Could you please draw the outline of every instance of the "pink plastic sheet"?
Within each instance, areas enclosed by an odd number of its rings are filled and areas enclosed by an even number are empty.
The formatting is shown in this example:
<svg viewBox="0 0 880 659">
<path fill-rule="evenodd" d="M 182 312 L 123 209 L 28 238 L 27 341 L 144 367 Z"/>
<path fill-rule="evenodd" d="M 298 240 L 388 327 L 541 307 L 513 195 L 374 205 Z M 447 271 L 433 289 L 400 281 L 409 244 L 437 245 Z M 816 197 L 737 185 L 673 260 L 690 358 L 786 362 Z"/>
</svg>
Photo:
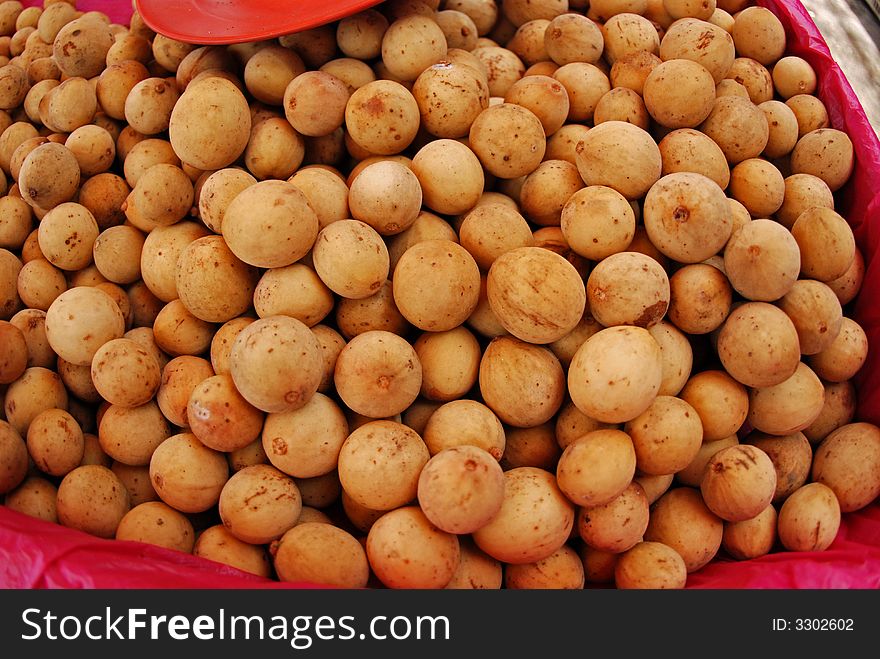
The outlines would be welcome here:
<svg viewBox="0 0 880 659">
<path fill-rule="evenodd" d="M 0 586 L 8 588 L 261 588 L 310 587 L 306 584 L 280 584 L 189 555 L 137 543 L 102 540 L 60 526 L 39 521 L 0 507 Z M 796 0 L 758 0 L 758 4 L 774 11 L 786 27 L 789 53 L 803 57 L 816 69 L 820 81 L 819 94 L 827 106 L 833 127 L 846 131 L 855 145 L 856 167 L 850 182 L 838 193 L 837 209 L 849 219 L 868 266 L 862 291 L 850 313 L 865 329 L 872 347 L 880 345 L 880 260 L 875 258 L 880 240 L 880 192 L 875 182 L 880 181 L 880 144 L 857 98 L 805 8 Z M 740 589 L 795 588 L 880 588 L 880 501 L 865 509 L 845 515 L 837 538 L 828 551 L 817 553 L 778 552 L 747 562 L 719 559 L 689 577 L 688 588 Z M 859 419 L 880 424 L 880 351 L 872 350 L 859 377 Z M 131 13 L 129 1 L 79 0 L 80 9 L 97 9 L 108 13 L 114 21 L 126 22 Z"/>
</svg>

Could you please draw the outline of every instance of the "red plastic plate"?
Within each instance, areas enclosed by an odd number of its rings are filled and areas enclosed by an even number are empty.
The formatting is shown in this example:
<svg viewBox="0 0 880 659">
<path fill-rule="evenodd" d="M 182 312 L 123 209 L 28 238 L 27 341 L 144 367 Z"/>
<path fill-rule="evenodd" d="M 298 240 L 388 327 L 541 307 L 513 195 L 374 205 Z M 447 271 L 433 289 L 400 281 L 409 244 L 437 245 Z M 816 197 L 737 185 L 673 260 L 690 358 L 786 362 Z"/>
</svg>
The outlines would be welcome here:
<svg viewBox="0 0 880 659">
<path fill-rule="evenodd" d="M 383 0 L 136 0 L 137 9 L 146 24 L 155 31 L 176 40 L 206 45 L 238 43 L 263 40 L 312 28 L 356 13 L 377 4 Z"/>
</svg>

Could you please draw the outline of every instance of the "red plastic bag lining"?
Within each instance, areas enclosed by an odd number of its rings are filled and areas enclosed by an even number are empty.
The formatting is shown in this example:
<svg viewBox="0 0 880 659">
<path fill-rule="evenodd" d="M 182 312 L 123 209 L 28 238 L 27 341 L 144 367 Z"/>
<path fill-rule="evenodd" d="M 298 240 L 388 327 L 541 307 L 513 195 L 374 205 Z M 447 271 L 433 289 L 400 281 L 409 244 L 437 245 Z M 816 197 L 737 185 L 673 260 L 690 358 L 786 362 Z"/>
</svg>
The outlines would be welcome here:
<svg viewBox="0 0 880 659">
<path fill-rule="evenodd" d="M 0 587 L 18 588 L 303 588 L 309 584 L 280 584 L 189 555 L 137 543 L 102 540 L 83 533 L 30 518 L 0 507 Z M 855 145 L 856 167 L 850 182 L 836 195 L 837 208 L 850 222 L 868 267 L 862 291 L 850 313 L 866 331 L 871 347 L 880 345 L 880 309 L 875 301 L 880 293 L 880 260 L 876 259 L 880 234 L 877 215 L 880 208 L 880 194 L 873 184 L 880 179 L 880 144 L 857 98 L 805 8 L 796 0 L 758 0 L 758 4 L 772 10 L 785 25 L 789 53 L 803 57 L 813 66 L 819 76 L 819 94 L 828 109 L 832 126 L 847 132 Z M 864 510 L 846 514 L 835 542 L 826 552 L 781 552 L 744 562 L 719 559 L 689 577 L 688 588 L 880 588 L 880 503 L 876 502 Z M 859 391 L 859 419 L 880 424 L 880 354 L 872 350 L 857 380 Z M 119 22 L 126 22 L 131 14 L 128 1 L 80 0 L 80 9 L 100 9 Z"/>
</svg>

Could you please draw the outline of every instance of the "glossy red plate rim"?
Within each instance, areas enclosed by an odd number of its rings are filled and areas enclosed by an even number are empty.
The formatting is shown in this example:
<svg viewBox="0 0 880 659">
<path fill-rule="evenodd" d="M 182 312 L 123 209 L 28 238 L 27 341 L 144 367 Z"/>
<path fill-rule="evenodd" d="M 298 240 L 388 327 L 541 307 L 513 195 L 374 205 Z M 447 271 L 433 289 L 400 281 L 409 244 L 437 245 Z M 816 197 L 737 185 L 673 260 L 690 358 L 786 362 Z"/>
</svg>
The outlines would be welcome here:
<svg viewBox="0 0 880 659">
<path fill-rule="evenodd" d="M 265 40 L 313 28 L 345 17 L 379 4 L 381 0 L 136 0 L 137 10 L 147 26 L 166 37 L 189 43 L 204 45 L 221 45 Z"/>
</svg>

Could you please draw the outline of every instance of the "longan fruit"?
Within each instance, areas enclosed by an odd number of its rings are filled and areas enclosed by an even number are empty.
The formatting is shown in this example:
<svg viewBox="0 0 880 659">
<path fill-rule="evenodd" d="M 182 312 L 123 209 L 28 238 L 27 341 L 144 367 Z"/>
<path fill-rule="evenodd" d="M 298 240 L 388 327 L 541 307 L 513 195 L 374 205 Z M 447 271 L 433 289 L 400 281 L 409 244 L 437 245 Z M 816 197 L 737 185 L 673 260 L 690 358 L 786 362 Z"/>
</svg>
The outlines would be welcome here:
<svg viewBox="0 0 880 659">
<path fill-rule="evenodd" d="M 449 533 L 466 534 L 477 530 L 489 522 L 500 510 L 504 495 L 504 476 L 498 461 L 487 452 L 477 447 L 465 445 L 446 449 L 434 455 L 424 466 L 418 479 L 418 500 L 423 513 L 435 526 Z"/>
<path fill-rule="evenodd" d="M 126 218 L 123 210 L 123 206 L 131 190 L 124 178 L 109 172 L 105 172 L 93 176 L 83 183 L 78 196 L 78 202 L 89 210 L 102 230 L 124 223 Z"/>
<path fill-rule="evenodd" d="M 644 223 L 651 240 L 662 253 L 680 262 L 693 263 L 702 261 L 718 252 L 728 241 L 732 230 L 729 204 L 722 191 L 714 181 L 702 175 L 689 172 L 679 172 L 664 176 L 651 186 L 644 203 Z"/>
<path fill-rule="evenodd" d="M 459 538 L 460 548 L 459 564 L 451 579 L 444 589 L 500 589 L 502 584 L 502 566 L 500 562 L 492 558 L 477 548 L 473 542 L 465 537 Z"/>
<path fill-rule="evenodd" d="M 808 133 L 821 128 L 827 128 L 831 125 L 827 109 L 822 101 L 817 97 L 810 94 L 798 94 L 788 99 L 785 103 L 791 108 L 794 113 L 798 124 L 798 136 L 801 138 Z"/>
<path fill-rule="evenodd" d="M 352 217 L 371 226 L 382 235 L 393 235 L 409 228 L 416 219 L 422 204 L 422 189 L 416 176 L 410 168 L 394 161 L 380 161 L 369 165 L 363 169 L 351 183 L 348 200 Z"/>
<path fill-rule="evenodd" d="M 161 382 L 156 394 L 156 402 L 165 418 L 178 427 L 185 428 L 189 426 L 187 415 L 187 407 L 190 396 L 194 388 L 200 383 L 215 374 L 210 362 L 202 358 L 188 355 L 183 355 L 170 360 L 162 370 Z"/>
<path fill-rule="evenodd" d="M 546 141 L 542 124 L 536 115 L 524 107 L 510 103 L 503 103 L 496 106 L 491 106 L 480 113 L 471 126 L 469 134 L 469 144 L 488 172 L 501 178 L 511 179 L 531 173 L 542 160 L 546 149 Z"/>
<path fill-rule="evenodd" d="M 97 98 L 95 88 L 89 81 L 81 77 L 72 77 L 49 89 L 40 99 L 38 111 L 40 122 L 52 131 L 68 133 L 93 122 L 97 109 Z"/>
<path fill-rule="evenodd" d="M 204 530 L 196 540 L 193 550 L 193 554 L 265 578 L 269 577 L 271 573 L 271 564 L 265 547 L 243 542 L 230 533 L 223 524 L 218 524 Z"/>
<path fill-rule="evenodd" d="M 253 303 L 258 316 L 262 318 L 274 315 L 286 315 L 296 318 L 311 327 L 323 320 L 334 307 L 334 297 L 332 292 L 321 280 L 313 269 L 303 264 L 298 263 L 287 267 L 270 269 L 261 277 L 253 294 Z"/>
<path fill-rule="evenodd" d="M 615 585 L 619 589 L 683 589 L 687 579 L 687 566 L 679 552 L 664 543 L 645 541 L 639 543 L 618 558 L 613 571 Z"/>
<path fill-rule="evenodd" d="M 633 481 L 619 495 L 602 505 L 580 508 L 577 520 L 578 532 L 582 540 L 592 549 L 617 553 L 625 552 L 640 542 L 647 527 L 649 515 L 649 500 L 642 486 Z"/>
<path fill-rule="evenodd" d="M 817 79 L 816 72 L 808 62 L 802 58 L 795 56 L 788 56 L 778 59 L 772 70 L 772 76 L 776 90 L 783 99 L 788 99 L 800 94 L 813 94 L 817 86 Z"/>
<path fill-rule="evenodd" d="M 0 321 L 0 335 L 4 348 L 0 356 L 0 384 L 10 384 L 19 378 L 26 371 L 28 358 L 28 347 L 23 333 L 14 325 L 6 321 Z"/>
<path fill-rule="evenodd" d="M 413 95 L 400 83 L 389 80 L 378 80 L 366 84 L 351 94 L 345 109 L 345 122 L 347 133 L 356 144 L 371 153 L 379 155 L 390 155 L 402 152 L 414 139 L 419 127 L 419 107 Z"/>
<path fill-rule="evenodd" d="M 410 15 L 392 22 L 382 36 L 381 48 L 382 60 L 390 73 L 402 80 L 407 81 L 415 80 L 422 71 L 443 58 L 447 50 L 447 43 L 443 31 L 435 21 L 424 16 Z"/>
<path fill-rule="evenodd" d="M 505 253 L 519 247 L 531 246 L 533 242 L 532 231 L 527 221 L 517 210 L 500 203 L 480 203 L 464 217 L 459 228 L 460 239 L 462 244 L 474 258 L 479 266 L 484 270 L 489 270 L 496 259 Z"/>
<path fill-rule="evenodd" d="M 833 193 L 841 188 L 849 178 L 853 170 L 854 162 L 852 141 L 846 133 L 832 128 L 821 128 L 810 132 L 800 138 L 791 153 L 791 170 L 793 174 L 805 173 L 814 175 L 825 181 Z"/>
<path fill-rule="evenodd" d="M 191 554 L 195 538 L 195 534 L 191 522 L 186 516 L 163 503 L 154 501 L 144 503 L 134 507 L 121 519 L 116 531 L 115 538 L 117 540 L 141 542 Z"/>
<path fill-rule="evenodd" d="M 237 390 L 230 375 L 222 374 L 208 377 L 193 388 L 187 404 L 186 415 L 190 430 L 206 447 L 219 451 L 230 452 L 243 448 L 259 437 L 263 426 L 264 416 L 261 412 L 246 401 Z"/>
<path fill-rule="evenodd" d="M 269 461 L 281 471 L 297 478 L 310 478 L 327 474 L 335 469 L 341 447 L 349 433 L 348 422 L 338 405 L 322 394 L 316 394 L 304 407 L 293 411 L 268 415 L 262 432 L 262 444 Z"/>
<path fill-rule="evenodd" d="M 842 382 L 850 379 L 857 373 L 865 362 L 868 350 L 868 340 L 864 329 L 857 323 L 848 317 L 844 317 L 838 334 L 824 350 L 808 357 L 807 362 L 814 371 L 824 380 L 832 382 Z"/>
<path fill-rule="evenodd" d="M 313 259 L 316 271 L 321 280 L 329 289 L 346 298 L 359 299 L 375 294 L 387 278 L 389 269 L 389 259 L 387 249 L 379 234 L 366 223 L 356 220 L 342 220 L 330 224 L 321 231 L 317 238 L 313 252 Z"/>
<path fill-rule="evenodd" d="M 488 406 L 504 422 L 517 427 L 533 427 L 549 421 L 562 405 L 565 391 L 565 376 L 559 361 L 552 352 L 545 348 L 510 337 L 499 337 L 492 340 L 484 352 L 480 367 L 479 383 L 481 395 Z"/>
<path fill-rule="evenodd" d="M 698 413 L 687 401 L 671 396 L 658 396 L 647 410 L 626 424 L 625 429 L 630 436 L 634 446 L 639 472 L 648 475 L 661 475 L 675 473 L 688 466 L 697 455 L 703 440 L 703 427 Z"/>
<path fill-rule="evenodd" d="M 789 154 L 795 146 L 799 137 L 797 120 L 795 114 L 788 106 L 781 102 L 771 100 L 760 104 L 759 108 L 764 112 L 767 118 L 769 130 L 768 142 L 763 153 L 767 158 L 778 158 Z"/>
<path fill-rule="evenodd" d="M 216 170 L 225 167 L 236 160 L 244 151 L 250 134 L 251 124 L 249 109 L 245 97 L 234 84 L 221 78 L 211 77 L 189 86 L 180 96 L 170 116 L 169 139 L 182 161 L 204 170 Z"/>
<path fill-rule="evenodd" d="M 194 190 L 191 180 L 181 168 L 172 164 L 160 163 L 151 166 L 141 174 L 126 201 L 125 214 L 129 222 L 147 233 L 159 225 L 167 226 L 178 222 L 189 214 L 194 198 Z"/>
<path fill-rule="evenodd" d="M 24 264 L 18 275 L 17 282 L 17 290 L 22 302 L 29 308 L 46 311 L 57 297 L 67 289 L 67 283 L 63 271 L 55 267 L 45 259 L 38 258 Z"/>
<path fill-rule="evenodd" d="M 125 407 L 113 405 L 108 406 L 98 421 L 98 440 L 104 452 L 117 462 L 129 466 L 143 466 L 148 465 L 153 452 L 161 443 L 171 435 L 170 427 L 155 402 L 151 401 L 137 407 Z"/>
<path fill-rule="evenodd" d="M 723 96 L 716 99 L 712 110 L 699 129 L 718 144 L 730 164 L 734 164 L 761 154 L 766 147 L 769 137 L 769 128 L 765 114 L 750 100 L 734 96 Z"/>
<path fill-rule="evenodd" d="M 670 286 L 668 277 L 662 266 L 655 260 L 645 255 L 633 252 L 617 252 L 598 263 L 589 276 L 586 289 L 590 312 L 599 324 L 608 327 L 620 325 L 633 325 L 650 329 L 666 315 L 670 300 Z"/>
<path fill-rule="evenodd" d="M 777 484 L 772 503 L 779 503 L 783 501 L 806 482 L 809 476 L 813 457 L 813 452 L 809 441 L 803 433 L 797 432 L 787 435 L 777 436 L 756 431 L 749 434 L 746 439 L 746 443 L 752 444 L 766 453 L 772 461 L 777 474 Z"/>
<path fill-rule="evenodd" d="M 801 268 L 801 259 L 796 240 L 787 229 L 773 220 L 757 219 L 749 223 L 735 233 L 727 244 L 724 254 L 724 268 L 731 286 L 744 297 L 750 300 L 769 302 L 778 300 L 787 294 L 795 284 Z"/>
<path fill-rule="evenodd" d="M 595 65 L 584 62 L 573 62 L 560 67 L 552 73 L 552 78 L 562 85 L 568 96 L 568 122 L 586 122 L 594 119 L 595 110 L 601 98 L 611 90 L 611 84 L 606 73 Z M 563 108 L 556 108 L 560 113 Z"/>
<path fill-rule="evenodd" d="M 725 79 L 736 56 L 733 38 L 723 28 L 689 16 L 679 20 L 669 26 L 660 43 L 659 55 L 664 61 L 679 58 L 691 60 L 702 65 L 710 72 L 716 85 Z"/>
<path fill-rule="evenodd" d="M 810 174 L 794 174 L 784 179 L 785 189 L 782 206 L 776 211 L 776 219 L 787 228 L 791 228 L 802 212 L 815 206 L 820 206 L 833 210 L 834 206 L 833 194 L 827 184 L 821 179 Z"/>
<path fill-rule="evenodd" d="M 27 157 L 22 165 L 18 180 L 19 188 L 23 192 L 22 198 L 33 207 L 49 210 L 73 198 L 79 186 L 80 178 L 79 166 L 72 152 L 61 144 L 47 143 L 37 147 Z"/>
<path fill-rule="evenodd" d="M 277 539 L 296 525 L 302 506 L 299 490 L 291 478 L 269 465 L 254 465 L 243 469 L 232 475 L 223 487 L 219 500 L 219 513 L 225 527 L 239 540 L 258 545 L 266 544 Z"/>
<path fill-rule="evenodd" d="M 563 208 L 561 216 L 561 227 L 566 239 L 573 250 L 584 257 L 596 260 L 600 260 L 619 252 L 626 250 L 634 235 L 636 222 L 632 208 L 624 197 L 614 189 L 604 186 L 595 185 L 584 188 L 572 194 Z"/>
<path fill-rule="evenodd" d="M 225 322 L 244 313 L 250 308 L 257 283 L 258 271 L 237 258 L 221 236 L 205 236 L 190 243 L 183 249 L 178 258 L 176 270 L 176 289 L 184 306 L 199 319 L 211 322 Z"/>
<path fill-rule="evenodd" d="M 274 554 L 274 565 L 280 579 L 284 581 L 323 584 L 344 588 L 365 588 L 370 572 L 365 550 L 357 539 L 342 529 L 326 523 L 298 522 L 296 526 L 285 533 L 280 540 Z"/>
<path fill-rule="evenodd" d="M 477 381 L 481 351 L 479 343 L 472 333 L 462 326 L 452 330 L 436 333 L 424 333 L 413 345 L 422 367 L 423 374 L 421 392 L 428 400 L 448 401 L 460 398 L 466 394 Z"/>
<path fill-rule="evenodd" d="M 801 275 L 824 282 L 831 281 L 840 277 L 848 271 L 855 257 L 855 242 L 852 230 L 845 218 L 829 208 L 823 207 L 812 207 L 801 213 L 791 228 L 791 233 L 800 249 L 801 265 Z"/>
<path fill-rule="evenodd" d="M 473 207 L 479 199 L 484 189 L 484 174 L 478 158 L 479 154 L 455 140 L 442 139 L 430 142 L 419 150 L 413 158 L 412 170 L 417 178 L 422 190 L 424 205 L 438 213 L 453 214 L 461 213 Z"/>
<path fill-rule="evenodd" d="M 614 189 L 630 200 L 642 197 L 660 177 L 662 166 L 660 152 L 652 137 L 648 133 L 634 125 L 618 121 L 609 121 L 592 128 L 576 146 L 576 157 L 578 169 L 587 185 L 605 185 Z"/>
<path fill-rule="evenodd" d="M 697 490 L 686 487 L 678 487 L 670 490 L 657 501 L 652 508 L 648 527 L 645 534 L 645 540 L 649 542 L 660 542 L 674 549 L 684 561 L 688 573 L 694 572 L 710 562 L 717 553 L 721 545 L 723 533 L 723 521 L 708 509 Z"/>
<path fill-rule="evenodd" d="M 323 357 L 316 336 L 300 321 L 284 316 L 274 316 L 255 321 L 242 330 L 236 338 L 229 357 L 230 371 L 237 389 L 249 403 L 266 412 L 281 412 L 294 410 L 304 406 L 317 390 L 323 374 Z"/>
<path fill-rule="evenodd" d="M 139 345 L 130 339 L 118 338 L 107 342 L 98 349 L 91 362 L 91 373 L 95 388 L 104 400 L 114 405 L 125 407 L 136 407 L 151 400 L 159 388 L 161 377 L 160 367 L 156 359 Z"/>
<path fill-rule="evenodd" d="M 661 125 L 672 129 L 687 128 L 694 128 L 704 121 L 711 111 L 715 100 L 715 85 L 711 74 L 700 63 L 687 59 L 669 59 L 654 68 L 646 79 L 643 92 L 645 104 L 649 113 Z"/>
<path fill-rule="evenodd" d="M 375 330 L 360 334 L 351 340 L 340 353 L 335 366 L 334 377 L 337 392 L 347 406 L 355 412 L 374 418 L 384 418 L 400 413 L 416 399 L 421 388 L 422 368 L 415 351 L 404 339 L 388 332 Z"/>
<path fill-rule="evenodd" d="M 553 18 L 545 30 L 544 43 L 548 55 L 556 64 L 563 65 L 573 62 L 581 62 L 594 63 L 601 57 L 604 47 L 604 38 L 601 30 L 595 22 L 586 17 L 576 14 L 562 14 Z"/>
<path fill-rule="evenodd" d="M 499 11 L 496 3 L 483 0 L 448 0 L 444 4 L 444 8 L 448 10 L 457 10 L 462 12 L 471 17 L 477 27 L 478 33 L 481 36 L 488 34 L 495 24 L 499 16 Z"/>
<path fill-rule="evenodd" d="M 12 492 L 24 481 L 27 475 L 29 466 L 29 449 L 16 429 L 6 421 L 0 421 L 0 493 L 6 494 Z M 49 444 L 44 452 L 55 458 L 55 453 L 61 453 Z M 10 505 L 10 495 L 6 496 L 5 504 Z M 44 429 L 40 434 L 46 433 Z M 61 462 L 56 460 L 52 462 Z"/>
<path fill-rule="evenodd" d="M 542 560 L 557 551 L 568 539 L 574 524 L 575 510 L 559 488 L 552 473 L 532 467 L 520 467 L 505 472 L 504 477 L 505 482 L 504 497 L 500 511 L 490 522 L 475 532 L 473 537 L 478 547 L 492 557 L 509 564 L 524 564 Z M 540 525 L 534 522 L 539 518 L 543 521 Z"/>
<path fill-rule="evenodd" d="M 478 40 L 477 46 L 471 53 L 476 59 L 476 67 L 485 78 L 491 97 L 504 97 L 515 82 L 521 79 L 525 72 L 525 65 L 516 53 L 493 42 L 484 43 Z"/>
<path fill-rule="evenodd" d="M 571 196 L 585 186 L 574 163 L 562 160 L 545 160 L 532 172 L 525 177 L 520 190 L 519 203 L 525 216 L 534 223 L 546 227 L 558 227 L 561 222 L 562 211 Z"/>
<path fill-rule="evenodd" d="M 101 21 L 95 21 L 82 17 L 65 24 L 57 33 L 53 41 L 53 55 L 65 77 L 78 76 L 90 78 L 99 74 L 105 67 L 107 54 L 113 43 L 113 37 L 109 29 L 109 25 Z"/>
<path fill-rule="evenodd" d="M 722 546 L 727 553 L 738 560 L 745 560 L 762 556 L 770 552 L 776 540 L 777 532 L 777 515 L 776 510 L 771 504 L 753 518 L 737 522 L 729 522 L 725 524 Z"/>
<path fill-rule="evenodd" d="M 69 271 L 81 270 L 92 263 L 94 244 L 99 234 L 99 228 L 93 215 L 83 206 L 74 202 L 66 202 L 56 206 L 46 213 L 41 221 L 38 233 L 38 239 L 42 253 L 56 267 Z"/>
<path fill-rule="evenodd" d="M 346 105 L 349 98 L 349 92 L 345 84 L 337 77 L 321 71 L 308 71 L 295 76 L 288 85 L 284 93 L 283 104 L 286 118 L 297 132 L 303 135 L 317 137 L 331 133 L 343 124 Z"/>
<path fill-rule="evenodd" d="M 305 195 L 293 184 L 285 181 L 267 180 L 247 187 L 235 197 L 226 209 L 223 219 L 223 236 L 233 253 L 245 263 L 264 268 L 288 266 L 303 257 L 312 247 L 318 232 L 318 220 Z M 254 210 L 259 208 L 259 229 L 254 226 Z"/>
<path fill-rule="evenodd" d="M 802 279 L 795 282 L 789 292 L 779 301 L 779 305 L 792 320 L 798 333 L 799 341 L 802 354 L 809 355 L 816 354 L 827 348 L 837 336 L 842 326 L 842 309 L 841 304 L 834 292 L 829 286 L 818 281 Z"/>
<path fill-rule="evenodd" d="M 382 37 L 389 26 L 388 19 L 379 12 L 373 9 L 366 9 L 351 16 L 346 17 L 340 20 L 336 29 L 336 40 L 340 49 L 346 56 L 363 60 L 369 60 L 379 56 L 381 52 Z"/>
<path fill-rule="evenodd" d="M 58 520 L 61 525 L 80 530 L 99 537 L 113 538 L 121 520 L 130 508 L 130 499 L 127 491 L 118 477 L 108 468 L 97 465 L 87 465 L 75 468 L 65 476 L 58 487 L 57 502 L 57 510 Z"/>
<path fill-rule="evenodd" d="M 865 267 L 864 258 L 858 248 L 856 248 L 852 265 L 843 276 L 826 283 L 836 294 L 842 305 L 847 304 L 853 300 L 858 293 L 864 280 L 865 272 Z"/>
<path fill-rule="evenodd" d="M 146 171 L 155 165 L 160 164 L 173 165 L 178 167 L 182 164 L 168 140 L 143 136 L 134 144 L 129 147 L 125 144 L 125 134 L 124 130 L 117 142 L 117 154 L 123 162 L 123 169 L 126 182 L 133 188 Z"/>
<path fill-rule="evenodd" d="M 199 442 L 193 434 L 183 433 L 168 438 L 156 448 L 150 460 L 150 480 L 157 493 L 166 504 L 184 513 L 193 513 L 205 511 L 218 503 L 224 485 L 228 479 L 228 465 L 223 454 L 206 447 Z"/>
<path fill-rule="evenodd" d="M 713 266 L 702 263 L 683 266 L 669 280 L 671 293 L 668 318 L 678 328 L 690 334 L 706 334 L 715 330 L 721 325 L 729 313 L 732 302 L 732 288 L 725 274 Z"/>
<path fill-rule="evenodd" d="M 418 506 L 407 506 L 387 513 L 378 519 L 370 528 L 366 543 L 367 556 L 372 569 L 382 583 L 391 588 L 443 588 L 451 580 L 459 561 L 459 541 L 455 535 L 442 532 L 430 523 Z"/>
<path fill-rule="evenodd" d="M 290 82 L 305 71 L 305 65 L 300 56 L 294 50 L 270 43 L 261 48 L 248 59 L 244 67 L 243 80 L 250 94 L 258 101 L 272 105 L 282 105 L 285 91 Z"/>
<path fill-rule="evenodd" d="M 782 57 L 786 47 L 786 37 L 782 23 L 769 9 L 761 7 L 749 7 L 736 15 L 734 25 L 731 33 L 738 53 L 743 56 L 752 58 L 765 65 L 773 64 Z"/>
<path fill-rule="evenodd" d="M 658 55 L 642 50 L 627 55 L 615 61 L 610 70 L 610 82 L 612 87 L 624 87 L 632 90 L 642 95 L 645 81 L 652 70 L 662 62 Z"/>
<path fill-rule="evenodd" d="M 31 476 L 24 479 L 19 486 L 7 493 L 4 500 L 4 505 L 12 510 L 53 523 L 58 523 L 56 508 L 57 488 L 47 480 L 36 476 Z"/>
<path fill-rule="evenodd" d="M 823 551 L 829 547 L 836 538 L 840 524 L 841 507 L 833 490 L 822 482 L 814 482 L 797 489 L 783 504 L 778 515 L 778 535 L 783 546 L 790 551 Z"/>
<path fill-rule="evenodd" d="M 307 166 L 301 168 L 288 180 L 302 191 L 306 196 L 310 205 L 318 217 L 319 229 L 323 229 L 330 223 L 351 217 L 348 201 L 349 189 L 342 177 L 333 171 L 317 166 Z"/>
<path fill-rule="evenodd" d="M 789 378 L 795 371 L 800 360 L 800 350 L 798 337 L 794 324 L 782 310 L 765 302 L 748 302 L 733 310 L 720 330 L 717 341 L 718 355 L 727 372 L 742 384 L 752 387 L 769 387 L 779 384 Z"/>
<path fill-rule="evenodd" d="M 141 254 L 141 270 L 143 281 L 152 294 L 164 302 L 171 302 L 179 297 L 176 284 L 177 262 L 184 249 L 192 242 L 209 234 L 203 226 L 194 222 L 185 221 L 169 226 L 159 226 L 147 234 Z"/>
<path fill-rule="evenodd" d="M 400 257 L 392 278 L 394 299 L 399 310 L 408 321 L 420 329 L 431 331 L 445 331 L 461 325 L 471 314 L 476 307 L 480 292 L 480 281 L 479 268 L 471 255 L 457 243 L 447 240 L 428 240 L 413 245 Z"/>
<path fill-rule="evenodd" d="M 23 309 L 10 318 L 9 322 L 21 331 L 27 345 L 27 367 L 51 367 L 55 364 L 57 356 L 49 343 L 46 333 L 45 324 L 46 312 L 38 309 Z"/>
<path fill-rule="evenodd" d="M 113 462 L 111 466 L 111 470 L 123 484 L 129 496 L 132 507 L 148 501 L 158 501 L 159 497 L 154 490 L 150 480 L 148 466 L 129 466 L 119 462 Z"/>
<path fill-rule="evenodd" d="M 64 359 L 76 365 L 90 364 L 95 354 L 104 343 L 113 339 L 121 338 L 125 330 L 125 320 L 119 308 L 110 295 L 96 288 L 81 286 L 69 289 L 53 301 L 46 314 L 46 335 L 53 350 Z"/>
<path fill-rule="evenodd" d="M 560 589 L 577 590 L 583 588 L 584 582 L 584 566 L 578 554 L 570 546 L 564 545 L 555 552 L 549 556 L 534 563 L 509 565 L 505 573 L 505 588 L 510 589 Z"/>
<path fill-rule="evenodd" d="M 351 433 L 342 446 L 339 455 L 339 479 L 345 492 L 362 506 L 375 510 L 392 510 L 414 499 L 417 493 L 419 475 L 430 457 L 427 448 L 420 436 L 411 429 L 401 424 L 389 421 L 373 421 L 358 428 Z M 393 446 L 394 450 L 384 450 Z"/>
<path fill-rule="evenodd" d="M 198 355 L 208 350 L 213 336 L 214 326 L 206 321 L 201 320 L 191 313 L 178 298 L 162 307 L 156 317 L 153 326 L 153 332 L 156 345 L 163 351 L 171 356 L 188 355 Z"/>
<path fill-rule="evenodd" d="M 168 129 L 171 114 L 176 103 L 179 98 L 178 87 L 172 80 L 163 78 L 147 78 L 138 82 L 130 89 L 125 101 L 124 110 L 125 114 L 124 118 L 133 129 L 144 135 L 155 135 Z"/>
<path fill-rule="evenodd" d="M 578 506 L 591 507 L 605 505 L 620 495 L 631 483 L 636 467 L 636 455 L 631 438 L 625 433 L 618 430 L 598 430 L 584 435 L 567 446 L 560 457 L 556 470 L 556 477 L 559 487 L 569 500 Z"/>
<path fill-rule="evenodd" d="M 643 50 L 657 55 L 660 45 L 659 35 L 653 24 L 646 18 L 637 14 L 623 13 L 610 17 L 603 26 L 603 33 L 605 41 L 605 57 L 612 65 L 619 59 L 629 54 Z"/>
<path fill-rule="evenodd" d="M 506 329 L 518 338 L 533 343 L 550 343 L 563 337 L 575 327 L 582 317 L 586 300 L 586 295 L 582 281 L 575 268 L 562 257 L 550 251 L 537 247 L 522 247 L 506 252 L 494 261 L 488 275 L 487 288 L 490 307 Z"/>
<path fill-rule="evenodd" d="M 215 373 L 220 374 L 229 372 L 229 360 L 232 347 L 236 338 L 241 331 L 253 322 L 255 318 L 247 316 L 242 316 L 238 318 L 230 320 L 219 328 L 211 341 L 210 352 L 210 357 L 211 365 Z M 212 374 L 209 373 L 206 377 Z"/>
</svg>

